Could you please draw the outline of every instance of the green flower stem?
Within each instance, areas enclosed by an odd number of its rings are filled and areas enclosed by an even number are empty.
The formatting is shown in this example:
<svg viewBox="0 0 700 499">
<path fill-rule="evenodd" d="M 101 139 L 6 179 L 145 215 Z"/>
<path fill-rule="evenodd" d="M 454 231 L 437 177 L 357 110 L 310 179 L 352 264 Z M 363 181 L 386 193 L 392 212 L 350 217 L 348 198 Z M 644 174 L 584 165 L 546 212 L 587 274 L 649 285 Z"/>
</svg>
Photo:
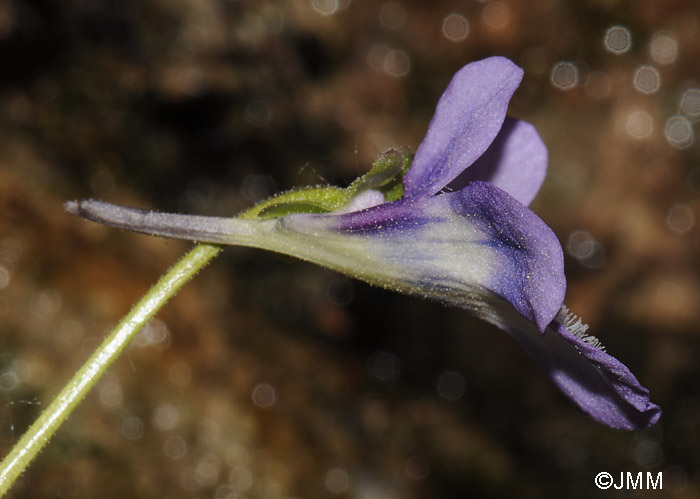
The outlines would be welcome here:
<svg viewBox="0 0 700 499">
<path fill-rule="evenodd" d="M 182 286 L 222 250 L 218 245 L 198 244 L 161 278 L 121 321 L 116 327 L 16 444 L 0 465 L 0 496 L 4 495 L 73 410 L 139 331 L 169 299 L 173 297 Z"/>
</svg>

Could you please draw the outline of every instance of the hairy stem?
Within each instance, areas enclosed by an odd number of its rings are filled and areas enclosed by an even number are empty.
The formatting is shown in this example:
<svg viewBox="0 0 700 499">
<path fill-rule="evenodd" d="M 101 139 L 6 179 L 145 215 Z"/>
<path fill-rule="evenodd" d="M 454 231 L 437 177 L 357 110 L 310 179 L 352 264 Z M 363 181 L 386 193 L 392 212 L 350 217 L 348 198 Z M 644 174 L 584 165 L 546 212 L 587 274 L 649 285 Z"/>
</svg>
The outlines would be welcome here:
<svg viewBox="0 0 700 499">
<path fill-rule="evenodd" d="M 0 496 L 4 495 L 20 475 L 103 374 L 141 329 L 169 299 L 173 297 L 182 286 L 220 252 L 220 247 L 208 244 L 198 244 L 160 279 L 121 321 L 15 445 L 0 465 Z"/>
</svg>

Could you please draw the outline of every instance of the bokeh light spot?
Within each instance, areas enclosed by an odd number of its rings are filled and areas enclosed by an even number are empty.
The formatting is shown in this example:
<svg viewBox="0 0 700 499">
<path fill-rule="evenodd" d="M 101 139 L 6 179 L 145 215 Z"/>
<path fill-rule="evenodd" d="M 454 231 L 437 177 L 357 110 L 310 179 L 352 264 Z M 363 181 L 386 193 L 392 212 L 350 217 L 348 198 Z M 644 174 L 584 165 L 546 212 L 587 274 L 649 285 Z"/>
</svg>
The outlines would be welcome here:
<svg viewBox="0 0 700 499">
<path fill-rule="evenodd" d="M 388 1 L 383 4 L 379 13 L 379 18 L 382 25 L 389 29 L 398 29 L 405 23 L 406 17 L 406 13 L 404 7 L 399 2 L 393 1 Z"/>
<path fill-rule="evenodd" d="M 0 265 L 0 290 L 4 289 L 9 285 L 11 278 L 11 273 L 9 269 L 5 266 L 4 265 Z"/>
<path fill-rule="evenodd" d="M 135 416 L 127 416 L 122 419 L 120 426 L 120 431 L 127 439 L 132 440 L 136 440 L 141 438 L 143 434 L 143 430 L 144 426 L 142 420 Z"/>
<path fill-rule="evenodd" d="M 634 87 L 640 92 L 646 94 L 651 94 L 656 92 L 659 90 L 661 83 L 661 76 L 657 69 L 651 66 L 643 65 L 636 69 L 633 78 Z"/>
<path fill-rule="evenodd" d="M 605 253 L 604 248 L 589 232 L 582 230 L 577 230 L 570 235 L 567 241 L 566 248 L 568 254 L 573 257 L 583 266 L 589 269 L 597 269 L 602 267 L 605 262 Z"/>
<path fill-rule="evenodd" d="M 163 450 L 166 456 L 174 460 L 182 459 L 186 455 L 187 451 L 187 443 L 182 437 L 178 436 L 170 436 L 165 440 Z"/>
<path fill-rule="evenodd" d="M 272 118 L 273 114 L 272 108 L 267 100 L 263 98 L 253 98 L 247 103 L 244 115 L 247 122 L 252 125 L 258 127 L 262 127 L 268 124 Z"/>
<path fill-rule="evenodd" d="M 312 0 L 311 4 L 314 11 L 322 15 L 326 16 L 334 14 L 338 11 L 340 4 L 339 0 Z"/>
<path fill-rule="evenodd" d="M 219 459 L 216 455 L 209 453 L 201 457 L 197 463 L 195 469 L 195 478 L 198 484 L 202 487 L 210 487 L 217 483 L 221 469 L 221 463 Z"/>
<path fill-rule="evenodd" d="M 101 404 L 105 407 L 117 407 L 121 405 L 123 400 L 122 389 L 121 383 L 114 377 L 104 377 L 101 382 L 97 387 L 97 392 L 99 396 Z"/>
<path fill-rule="evenodd" d="M 666 123 L 664 133 L 667 140 L 673 147 L 680 149 L 685 149 L 691 146 L 694 141 L 694 133 L 691 123 L 685 118 L 681 116 L 672 116 Z"/>
<path fill-rule="evenodd" d="M 612 88 L 612 83 L 610 77 L 605 73 L 601 71 L 593 71 L 588 76 L 586 83 L 586 91 L 592 96 L 596 98 L 604 98 L 610 95 Z"/>
<path fill-rule="evenodd" d="M 341 306 L 347 306 L 352 302 L 354 295 L 353 287 L 351 281 L 342 277 L 338 277 L 329 283 L 327 291 L 327 295 L 329 300 L 336 305 Z"/>
<path fill-rule="evenodd" d="M 694 214 L 691 208 L 684 204 L 675 204 L 669 211 L 666 220 L 667 227 L 674 232 L 678 234 L 683 234 L 688 232 L 693 228 L 695 220 Z"/>
<path fill-rule="evenodd" d="M 19 378 L 14 370 L 10 369 L 0 374 L 0 391 L 5 392 L 10 392 L 16 389 L 19 384 Z"/>
<path fill-rule="evenodd" d="M 499 1 L 491 1 L 486 4 L 482 13 L 482 21 L 488 26 L 494 29 L 503 29 L 508 25 L 510 18 L 510 11 L 507 5 Z"/>
<path fill-rule="evenodd" d="M 638 466 L 649 469 L 656 468 L 663 462 L 663 452 L 658 442 L 652 439 L 640 438 L 635 444 L 631 454 L 634 460 Z"/>
<path fill-rule="evenodd" d="M 653 133 L 653 119 L 649 112 L 637 110 L 630 113 L 627 120 L 626 127 L 628 134 L 635 139 L 642 139 L 647 138 Z"/>
<path fill-rule="evenodd" d="M 442 32 L 445 37 L 453 42 L 457 42 L 465 40 L 469 33 L 469 23 L 467 19 L 464 15 L 457 13 L 450 13 L 443 19 L 442 28 Z"/>
<path fill-rule="evenodd" d="M 400 361 L 394 354 L 384 351 L 376 351 L 371 354 L 367 362 L 367 371 L 374 377 L 382 381 L 392 381 L 398 378 L 400 371 Z"/>
<path fill-rule="evenodd" d="M 350 484 L 349 474 L 343 468 L 333 468 L 326 473 L 325 480 L 325 485 L 328 490 L 334 493 L 338 494 L 348 491 Z"/>
<path fill-rule="evenodd" d="M 649 47 L 651 57 L 657 62 L 663 64 L 670 64 L 676 60 L 678 52 L 678 45 L 675 37 L 667 32 L 662 32 L 654 34 Z"/>
<path fill-rule="evenodd" d="M 4 239 L 0 245 L 0 260 L 6 263 L 11 264 L 15 263 L 19 260 L 23 253 L 22 243 L 16 239 L 8 238 Z"/>
<path fill-rule="evenodd" d="M 112 408 L 120 406 L 123 401 L 123 395 L 121 385 L 117 378 L 113 375 L 107 374 L 102 378 L 97 387 L 98 396 L 102 406 Z"/>
<path fill-rule="evenodd" d="M 402 50 L 390 50 L 386 55 L 384 59 L 383 68 L 386 73 L 397 78 L 405 77 L 410 72 L 411 64 L 410 58 L 406 52 Z"/>
<path fill-rule="evenodd" d="M 629 30 L 623 26 L 611 26 L 606 32 L 604 38 L 604 47 L 610 52 L 616 54 L 622 54 L 627 52 L 631 47 L 631 35 Z"/>
<path fill-rule="evenodd" d="M 553 66 L 550 75 L 550 80 L 553 86 L 561 90 L 569 90 L 577 86 L 579 80 L 578 69 L 572 62 L 564 61 L 560 61 Z"/>
<path fill-rule="evenodd" d="M 233 467 L 247 464 L 250 459 L 250 454 L 248 450 L 243 446 L 238 444 L 231 444 L 226 451 L 225 459 L 226 463 L 229 467 Z"/>
<path fill-rule="evenodd" d="M 265 5 L 261 10 L 258 17 L 258 21 L 261 27 L 270 33 L 277 33 L 281 32 L 285 24 L 285 15 L 281 8 L 271 5 Z"/>
<path fill-rule="evenodd" d="M 170 344 L 171 339 L 170 332 L 166 324 L 162 321 L 158 319 L 153 319 L 147 323 L 134 339 L 132 345 L 138 347 L 143 347 L 150 346 L 159 349 L 167 348 Z"/>
<path fill-rule="evenodd" d="M 191 468 L 184 468 L 180 473 L 179 478 L 179 482 L 182 488 L 188 491 L 193 492 L 197 491 L 200 488 L 196 478 L 196 473 L 195 469 Z"/>
<path fill-rule="evenodd" d="M 214 495 L 214 499 L 241 499 L 234 487 L 230 485 L 226 484 L 220 484 L 216 489 Z"/>
<path fill-rule="evenodd" d="M 385 44 L 381 43 L 375 43 L 370 46 L 367 51 L 367 62 L 371 69 L 378 72 L 384 72 L 384 62 L 388 53 L 391 51 L 391 48 Z"/>
<path fill-rule="evenodd" d="M 427 457 L 420 455 L 409 457 L 406 463 L 405 472 L 408 477 L 414 480 L 421 480 L 426 478 L 430 472 L 430 462 Z"/>
<path fill-rule="evenodd" d="M 237 491 L 244 492 L 250 489 L 254 482 L 254 475 L 247 466 L 234 466 L 229 475 L 229 482 Z"/>
<path fill-rule="evenodd" d="M 152 422 L 157 429 L 161 431 L 168 431 L 173 429 L 177 426 L 179 419 L 179 411 L 172 404 L 162 404 L 157 406 L 153 413 Z"/>
<path fill-rule="evenodd" d="M 15 359 L 11 365 L 11 370 L 15 372 L 18 380 L 21 383 L 27 382 L 31 380 L 33 372 L 34 366 L 30 363 L 21 359 Z"/>
<path fill-rule="evenodd" d="M 190 367 L 186 363 L 180 362 L 174 362 L 170 367 L 168 373 L 168 378 L 170 382 L 176 385 L 180 386 L 184 386 L 190 383 L 191 377 L 191 371 Z"/>
<path fill-rule="evenodd" d="M 32 298 L 30 305 L 30 311 L 38 317 L 47 317 L 58 313 L 62 306 L 62 296 L 60 292 L 50 289 L 46 289 L 35 294 Z"/>
<path fill-rule="evenodd" d="M 671 494 L 678 494 L 682 493 L 687 489 L 688 483 L 688 474 L 682 466 L 672 465 L 663 470 L 664 483 Z"/>
<path fill-rule="evenodd" d="M 439 378 L 437 384 L 437 390 L 439 395 L 443 398 L 449 401 L 456 401 L 463 397 L 466 389 L 466 383 L 464 377 L 459 373 L 455 371 L 445 371 Z"/>
<path fill-rule="evenodd" d="M 680 100 L 680 107 L 681 113 L 691 121 L 695 121 L 700 120 L 700 88 L 694 87 L 684 91 Z"/>
<path fill-rule="evenodd" d="M 270 385 L 266 383 L 260 383 L 254 387 L 251 397 L 254 404 L 259 407 L 264 408 L 268 408 L 274 405 L 276 401 L 276 393 L 274 388 Z"/>
</svg>

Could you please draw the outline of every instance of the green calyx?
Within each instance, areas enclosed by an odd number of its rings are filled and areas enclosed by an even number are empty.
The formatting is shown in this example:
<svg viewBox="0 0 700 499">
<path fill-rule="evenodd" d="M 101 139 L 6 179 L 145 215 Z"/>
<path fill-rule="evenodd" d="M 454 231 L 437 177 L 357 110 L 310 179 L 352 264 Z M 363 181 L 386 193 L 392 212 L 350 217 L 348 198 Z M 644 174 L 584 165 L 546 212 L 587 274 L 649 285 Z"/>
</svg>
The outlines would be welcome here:
<svg viewBox="0 0 700 499">
<path fill-rule="evenodd" d="M 381 155 L 373 164 L 369 172 L 357 178 L 346 189 L 332 186 L 317 186 L 292 190 L 281 193 L 257 204 L 253 207 L 239 215 L 239 218 L 252 219 L 271 219 L 294 213 L 329 213 L 343 208 L 357 196 L 369 190 L 377 190 L 383 194 L 386 202 L 398 200 L 403 196 L 404 190 L 402 180 L 411 165 L 413 155 L 407 147 L 390 150 Z"/>
</svg>

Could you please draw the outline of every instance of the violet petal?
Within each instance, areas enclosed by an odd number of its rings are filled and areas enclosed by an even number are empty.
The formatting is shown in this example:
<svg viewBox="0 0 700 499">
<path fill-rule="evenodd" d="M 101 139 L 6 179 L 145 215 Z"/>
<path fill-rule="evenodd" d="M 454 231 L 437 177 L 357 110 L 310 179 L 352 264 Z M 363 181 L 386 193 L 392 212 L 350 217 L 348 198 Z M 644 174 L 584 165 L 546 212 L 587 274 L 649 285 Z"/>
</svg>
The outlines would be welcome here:
<svg viewBox="0 0 700 499">
<path fill-rule="evenodd" d="M 423 141 L 417 150 L 411 168 L 404 178 L 405 193 L 406 197 L 422 194 L 433 194 L 438 192 L 483 154 L 495 138 L 502 126 L 510 99 L 522 79 L 523 70 L 504 57 L 493 57 L 468 64 L 456 73 L 437 105 L 436 111 Z"/>
<path fill-rule="evenodd" d="M 305 243 L 296 245 L 294 251 L 285 250 L 281 244 L 277 250 L 336 269 L 358 278 L 390 289 L 437 300 L 466 308 L 493 322 L 488 304 L 494 295 L 508 302 L 523 316 L 543 330 L 555 316 L 562 304 L 566 283 L 563 271 L 563 254 L 556 236 L 534 213 L 497 187 L 484 182 L 474 182 L 458 192 L 404 199 L 356 212 L 337 215 L 295 214 L 280 219 L 280 236 L 291 242 L 302 236 Z"/>
<path fill-rule="evenodd" d="M 502 128 L 485 153 L 446 187 L 445 191 L 452 191 L 461 189 L 468 183 L 475 180 L 482 180 L 493 184 L 505 191 L 521 203 L 527 206 L 535 197 L 545 177 L 548 159 L 547 149 L 536 130 L 531 124 L 508 117 L 506 117 Z"/>
<path fill-rule="evenodd" d="M 617 359 L 573 334 L 564 326 L 555 319 L 550 325 L 543 335 L 524 322 L 518 329 L 507 328 L 564 394 L 568 397 L 583 411 L 599 422 L 614 428 L 629 430 L 650 426 L 657 422 L 661 414 L 661 409 L 650 401 L 648 390 L 642 386 L 628 368 Z"/>
<path fill-rule="evenodd" d="M 489 237 L 484 243 L 493 246 L 510 263 L 494 273 L 491 287 L 500 296 L 504 297 L 516 310 L 536 324 L 539 330 L 543 331 L 556 315 L 562 305 L 566 288 L 562 248 L 555 234 L 535 213 L 502 190 L 490 183 L 475 181 L 460 191 L 439 196 L 453 196 L 460 201 L 455 208 L 473 221 Z"/>
</svg>

